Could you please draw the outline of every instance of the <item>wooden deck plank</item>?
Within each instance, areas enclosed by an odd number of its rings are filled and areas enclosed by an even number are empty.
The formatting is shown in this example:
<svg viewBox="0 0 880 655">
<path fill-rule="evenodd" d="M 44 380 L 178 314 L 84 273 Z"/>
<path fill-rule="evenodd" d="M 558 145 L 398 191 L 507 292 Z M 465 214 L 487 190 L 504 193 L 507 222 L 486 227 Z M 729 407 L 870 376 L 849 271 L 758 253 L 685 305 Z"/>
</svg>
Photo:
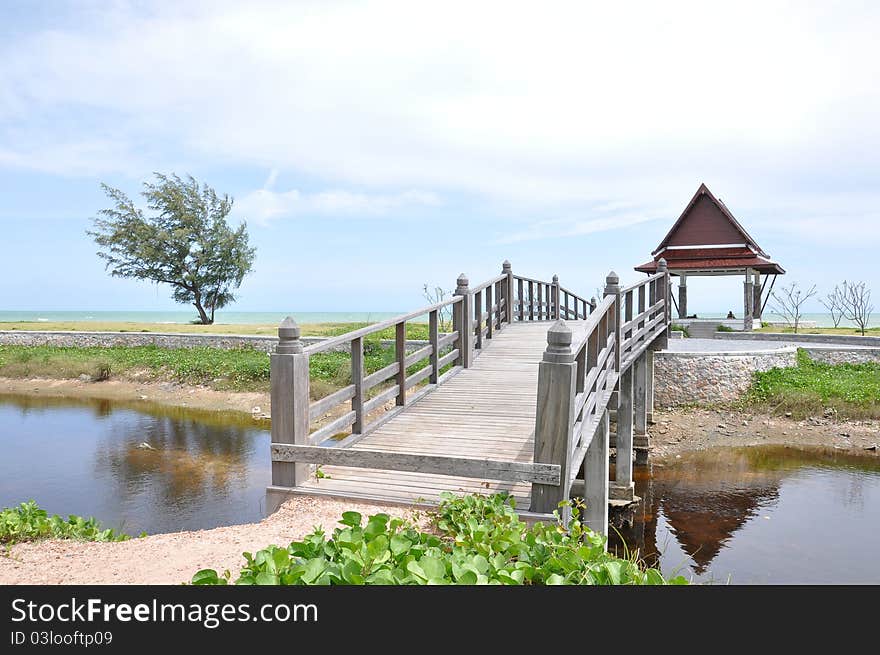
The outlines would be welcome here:
<svg viewBox="0 0 880 655">
<path fill-rule="evenodd" d="M 551 322 L 508 325 L 483 342 L 484 346 L 472 366 L 408 406 L 382 426 L 353 445 L 353 449 L 375 450 L 404 453 L 491 458 L 520 462 L 533 462 L 535 415 L 538 365 L 546 345 L 546 334 Z M 503 490 L 513 494 L 520 508 L 528 509 L 531 485 L 430 474 L 322 465 L 321 470 L 327 477 L 319 479 L 311 478 L 304 486 L 326 493 L 378 497 L 410 502 L 418 501 L 437 502 L 441 492 L 490 493 Z M 571 320 L 570 324 L 576 330 L 577 322 Z"/>
</svg>

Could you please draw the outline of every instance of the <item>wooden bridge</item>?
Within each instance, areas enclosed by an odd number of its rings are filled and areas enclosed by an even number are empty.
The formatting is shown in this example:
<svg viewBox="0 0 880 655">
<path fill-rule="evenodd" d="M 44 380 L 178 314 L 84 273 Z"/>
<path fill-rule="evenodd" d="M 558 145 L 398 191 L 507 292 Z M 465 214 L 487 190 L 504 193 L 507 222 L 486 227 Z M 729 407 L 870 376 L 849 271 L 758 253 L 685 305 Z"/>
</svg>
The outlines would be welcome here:
<svg viewBox="0 0 880 655">
<path fill-rule="evenodd" d="M 623 289 L 615 272 L 608 275 L 602 301 L 588 300 L 559 285 L 556 276 L 549 282 L 514 275 L 506 261 L 499 276 L 470 288 L 467 277 L 459 276 L 453 298 L 304 348 L 296 323 L 288 317 L 279 328 L 279 344 L 271 357 L 272 485 L 267 492 L 267 509 L 272 512 L 291 492 L 401 503 L 435 503 L 443 491 L 490 493 L 503 490 L 513 494 L 522 513 L 546 517 L 573 495 L 586 501 L 585 520 L 593 529 L 606 534 L 608 500 L 631 501 L 633 496 L 632 464 L 635 451 L 647 449 L 647 423 L 653 399 L 653 350 L 665 348 L 669 323 L 669 276 L 663 259 L 657 273 Z M 318 353 L 341 349 L 351 352 L 351 384 L 319 400 L 310 400 L 309 357 Z M 365 338 L 394 327 L 395 362 L 368 375 L 364 357 Z M 406 323 L 428 316 L 427 344 L 407 345 Z M 609 482 L 610 416 L 617 415 L 615 480 Z M 315 430 L 313 421 L 342 406 L 341 415 Z M 452 312 L 452 331 L 441 331 L 442 312 Z"/>
</svg>

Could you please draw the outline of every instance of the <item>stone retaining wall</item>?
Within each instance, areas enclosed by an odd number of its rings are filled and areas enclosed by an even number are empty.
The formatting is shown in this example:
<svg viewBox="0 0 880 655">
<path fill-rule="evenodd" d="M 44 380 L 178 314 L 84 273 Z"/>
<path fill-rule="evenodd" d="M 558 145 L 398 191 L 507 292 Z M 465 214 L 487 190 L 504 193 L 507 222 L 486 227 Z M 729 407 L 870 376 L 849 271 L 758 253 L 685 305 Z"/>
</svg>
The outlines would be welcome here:
<svg viewBox="0 0 880 655">
<path fill-rule="evenodd" d="M 796 348 L 789 347 L 771 351 L 713 353 L 655 352 L 654 369 L 655 376 L 654 399 L 655 407 L 662 408 L 693 404 L 710 404 L 737 400 L 749 387 L 754 371 L 765 371 L 775 367 L 796 366 Z"/>
<path fill-rule="evenodd" d="M 876 348 L 857 348 L 811 347 L 806 347 L 802 349 L 815 361 L 830 364 L 855 363 L 866 363 L 871 362 L 880 363 L 880 347 Z"/>
</svg>

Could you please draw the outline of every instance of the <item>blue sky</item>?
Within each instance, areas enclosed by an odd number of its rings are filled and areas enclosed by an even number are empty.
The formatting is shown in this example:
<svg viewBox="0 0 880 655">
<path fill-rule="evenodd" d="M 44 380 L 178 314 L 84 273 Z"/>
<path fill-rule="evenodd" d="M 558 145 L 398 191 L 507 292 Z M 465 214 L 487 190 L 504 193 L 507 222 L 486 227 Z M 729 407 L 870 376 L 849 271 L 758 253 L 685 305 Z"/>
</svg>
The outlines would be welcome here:
<svg viewBox="0 0 880 655">
<path fill-rule="evenodd" d="M 85 231 L 98 210 L 108 204 L 99 186 L 104 181 L 135 196 L 152 171 L 187 173 L 236 198 L 233 221 L 247 220 L 258 257 L 233 309 L 243 311 L 399 311 L 421 305 L 422 283 L 451 287 L 460 271 L 479 281 L 496 273 L 506 257 L 518 273 L 547 279 L 555 272 L 566 287 L 591 295 L 611 268 L 630 281 L 702 181 L 722 199 L 763 247 L 790 272 L 784 282 L 816 283 L 822 293 L 844 278 L 864 280 L 880 294 L 876 262 L 880 241 L 880 8 L 872 2 L 459 3 L 351 2 L 248 3 L 44 2 L 2 0 L 0 9 L 0 309 L 164 310 L 177 308 L 166 288 L 108 277 Z M 741 310 L 741 280 L 701 278 L 688 285 L 691 311 Z"/>
</svg>

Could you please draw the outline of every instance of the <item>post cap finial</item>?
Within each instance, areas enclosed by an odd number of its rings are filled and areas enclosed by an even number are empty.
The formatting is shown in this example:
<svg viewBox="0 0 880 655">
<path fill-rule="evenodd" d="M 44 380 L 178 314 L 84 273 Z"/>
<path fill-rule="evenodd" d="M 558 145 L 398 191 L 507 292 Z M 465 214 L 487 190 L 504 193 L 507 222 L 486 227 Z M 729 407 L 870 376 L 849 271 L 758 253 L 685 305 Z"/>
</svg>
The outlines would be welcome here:
<svg viewBox="0 0 880 655">
<path fill-rule="evenodd" d="M 505 273 L 510 273 L 512 269 L 511 264 L 509 260 L 505 260 L 502 265 L 502 272 Z"/>
<path fill-rule="evenodd" d="M 595 296 L 594 296 L 590 298 L 590 304 L 594 306 L 598 303 L 597 302 Z"/>
<path fill-rule="evenodd" d="M 657 270 L 659 272 L 663 272 L 667 271 L 667 262 L 665 258 L 659 258 Z"/>
<path fill-rule="evenodd" d="M 552 282 L 555 284 L 558 284 L 559 279 L 557 274 L 554 274 L 552 278 Z"/>
<path fill-rule="evenodd" d="M 276 348 L 276 353 L 287 354 L 303 353 L 303 347 L 300 339 L 301 335 L 301 330 L 297 323 L 291 316 L 287 316 L 280 325 L 278 330 L 279 342 Z"/>
<path fill-rule="evenodd" d="M 620 291 L 619 280 L 619 276 L 612 270 L 606 277 L 606 285 L 604 291 L 605 295 L 615 294 Z"/>
<path fill-rule="evenodd" d="M 548 344 L 543 356 L 544 361 L 561 363 L 572 362 L 574 358 L 571 348 L 572 338 L 572 331 L 561 318 L 555 322 L 550 328 L 547 333 L 547 342 Z"/>
<path fill-rule="evenodd" d="M 462 295 L 468 291 L 469 281 L 468 277 L 462 272 L 457 279 L 457 286 L 455 291 L 455 295 Z"/>
</svg>

